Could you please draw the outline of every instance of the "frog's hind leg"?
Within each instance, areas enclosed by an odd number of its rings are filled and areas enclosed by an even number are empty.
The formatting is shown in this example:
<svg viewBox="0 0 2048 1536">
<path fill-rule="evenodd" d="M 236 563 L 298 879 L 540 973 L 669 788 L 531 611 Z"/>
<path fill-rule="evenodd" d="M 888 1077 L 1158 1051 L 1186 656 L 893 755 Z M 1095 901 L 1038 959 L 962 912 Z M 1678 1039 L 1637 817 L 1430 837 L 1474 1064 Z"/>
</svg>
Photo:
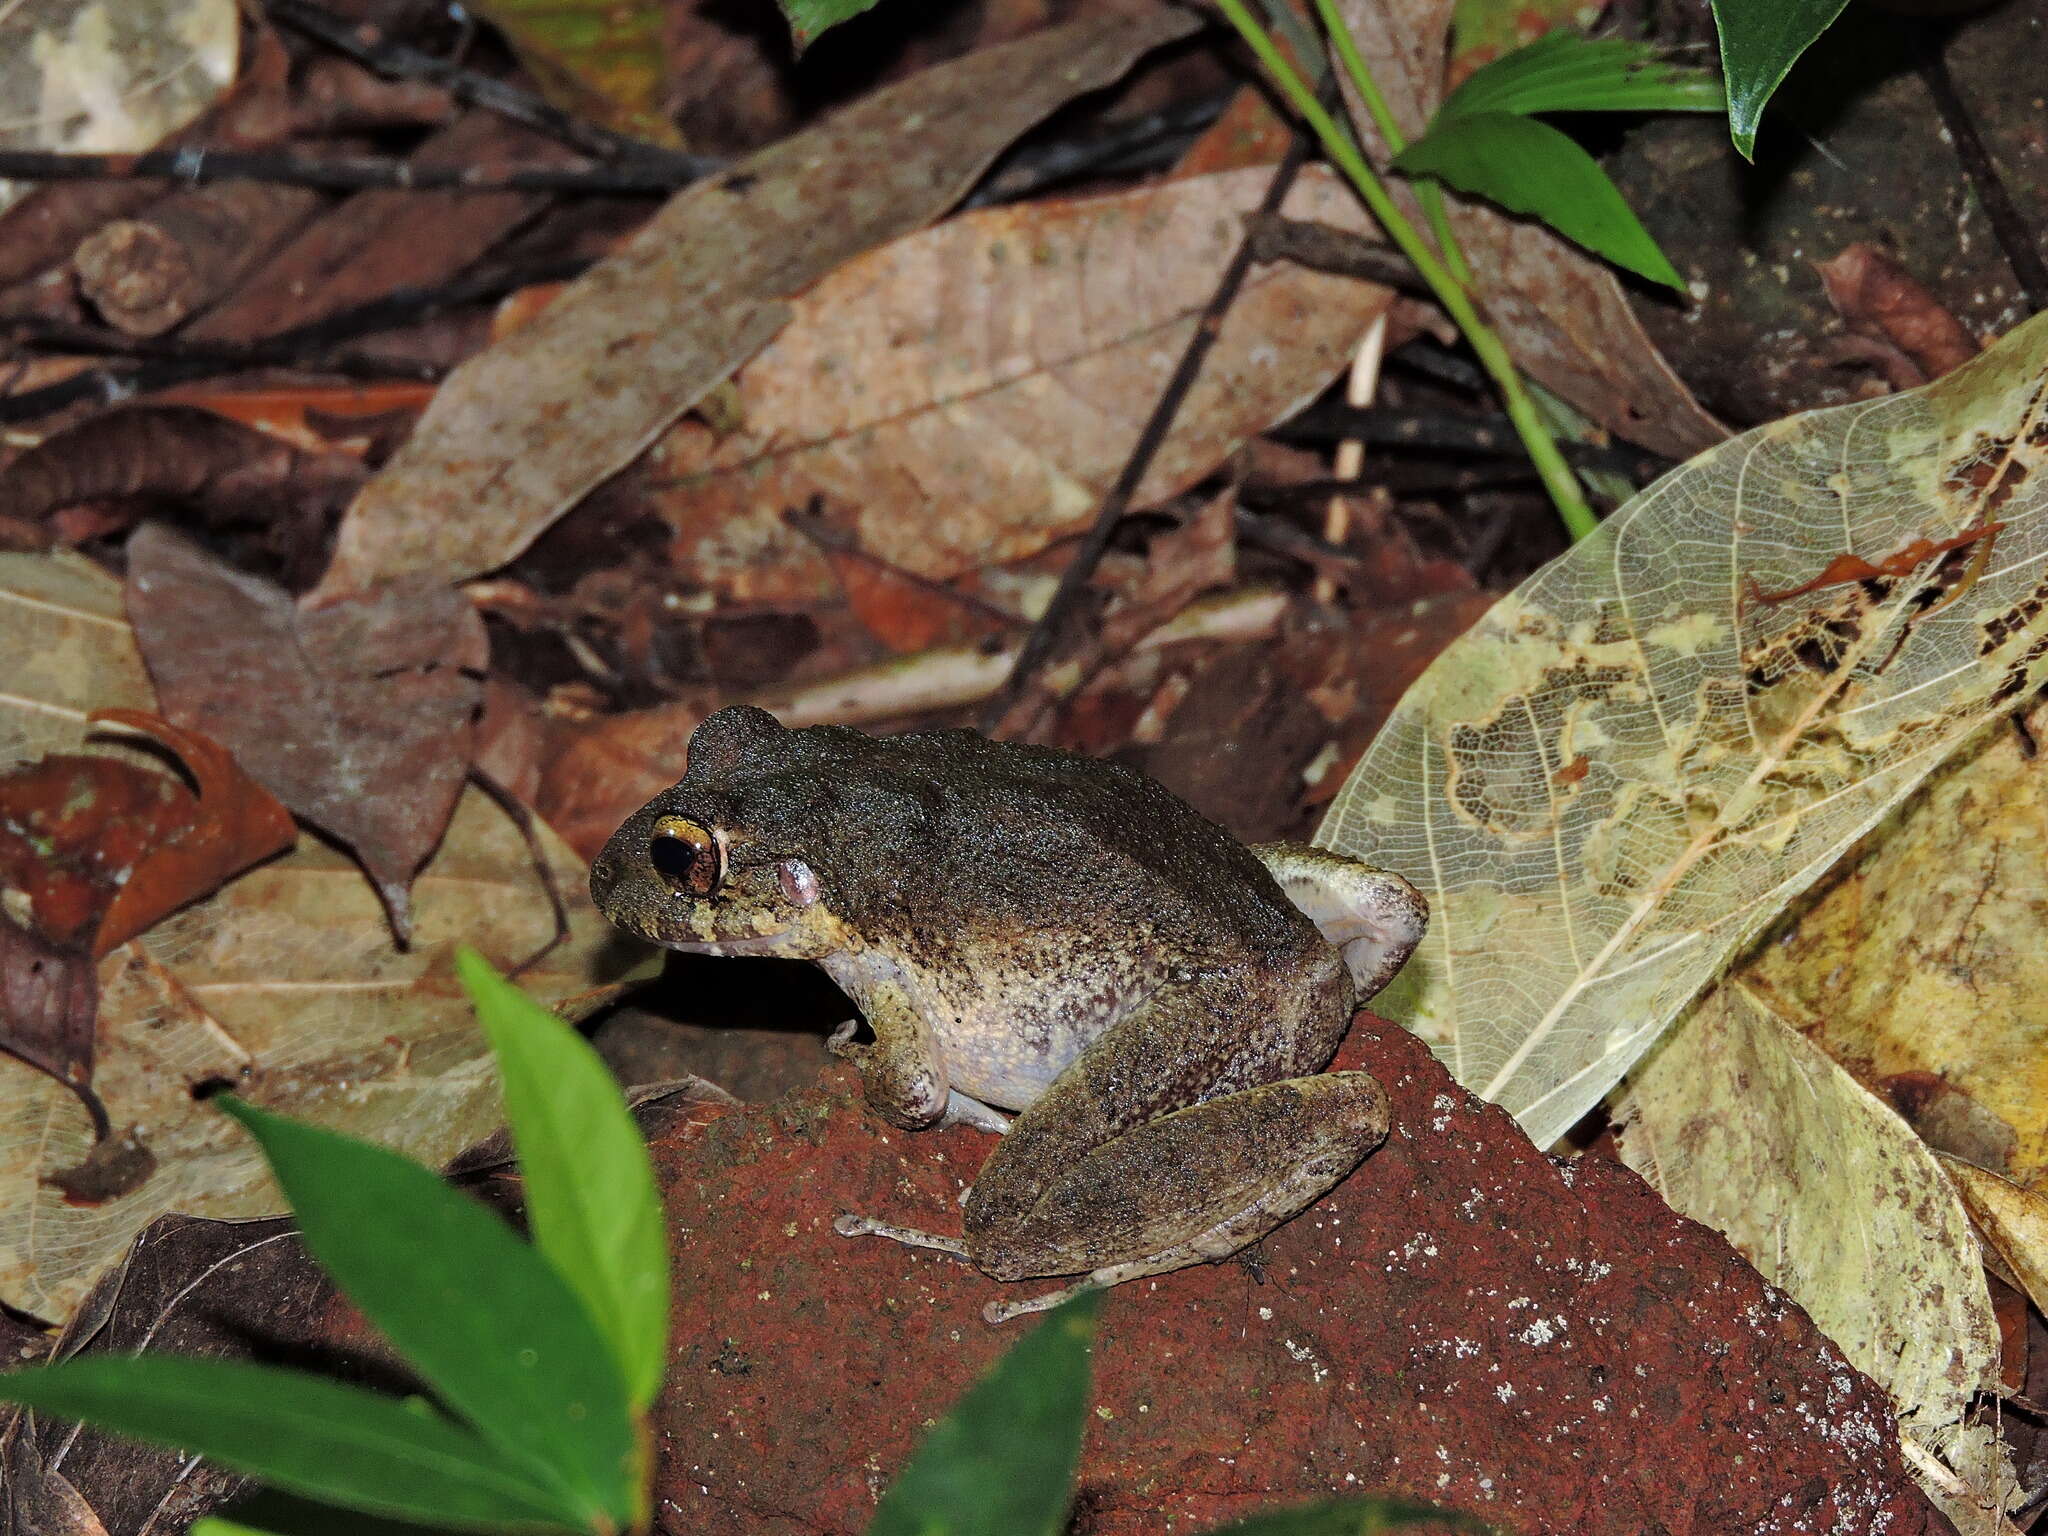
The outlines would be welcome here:
<svg viewBox="0 0 2048 1536">
<path fill-rule="evenodd" d="M 1024 1218 L 971 1244 L 977 1265 L 1001 1279 L 1088 1272 L 1084 1280 L 1052 1295 L 1020 1303 L 990 1305 L 986 1314 L 992 1323 L 1052 1304 L 1075 1292 L 1227 1257 L 1305 1209 L 1357 1166 L 1386 1136 L 1389 1103 L 1378 1081 L 1366 1072 L 1340 1072 L 1275 1082 L 1215 1098 L 1140 1125 L 1094 1148 L 1049 1184 Z"/>
</svg>

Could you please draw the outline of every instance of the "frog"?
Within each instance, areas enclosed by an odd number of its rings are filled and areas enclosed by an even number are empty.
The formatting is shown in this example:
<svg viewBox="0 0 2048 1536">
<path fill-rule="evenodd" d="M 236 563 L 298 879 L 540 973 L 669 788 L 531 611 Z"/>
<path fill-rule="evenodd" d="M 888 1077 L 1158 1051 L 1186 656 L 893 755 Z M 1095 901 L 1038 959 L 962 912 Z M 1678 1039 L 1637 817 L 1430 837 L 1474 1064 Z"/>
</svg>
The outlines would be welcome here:
<svg viewBox="0 0 2048 1536">
<path fill-rule="evenodd" d="M 590 867 L 593 901 L 615 925 L 660 947 L 709 955 L 790 957 L 817 963 L 860 1010 L 827 1043 L 857 1070 L 868 1109 L 906 1131 L 966 1123 L 1001 1136 L 963 1197 L 962 1236 L 927 1233 L 848 1212 L 834 1223 L 843 1236 L 880 1236 L 953 1254 L 1001 1282 L 1075 1276 L 1057 1290 L 985 1308 L 990 1323 L 1046 1308 L 1074 1294 L 1231 1256 L 1306 1209 L 1357 1168 L 1388 1134 L 1389 1096 L 1368 1071 L 1325 1071 L 1358 1005 L 1388 983 L 1422 938 L 1428 906 L 1405 877 L 1303 844 L 1246 845 L 1147 776 L 1113 761 L 956 730 L 874 736 L 840 724 L 787 727 L 765 711 L 740 704 L 707 715 L 689 737 L 684 777 L 625 820 Z"/>
</svg>

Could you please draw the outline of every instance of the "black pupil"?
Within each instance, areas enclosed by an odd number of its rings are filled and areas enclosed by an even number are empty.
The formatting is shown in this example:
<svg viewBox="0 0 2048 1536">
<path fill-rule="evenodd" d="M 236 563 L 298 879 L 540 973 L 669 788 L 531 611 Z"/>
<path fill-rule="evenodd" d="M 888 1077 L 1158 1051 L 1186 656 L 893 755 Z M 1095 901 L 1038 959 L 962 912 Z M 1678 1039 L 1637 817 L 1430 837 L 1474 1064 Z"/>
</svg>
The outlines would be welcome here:
<svg viewBox="0 0 2048 1536">
<path fill-rule="evenodd" d="M 682 886 L 687 884 L 701 851 L 696 845 L 683 837 L 672 835 L 658 835 L 652 839 L 650 847 L 650 860 L 658 874 L 673 886 Z"/>
</svg>

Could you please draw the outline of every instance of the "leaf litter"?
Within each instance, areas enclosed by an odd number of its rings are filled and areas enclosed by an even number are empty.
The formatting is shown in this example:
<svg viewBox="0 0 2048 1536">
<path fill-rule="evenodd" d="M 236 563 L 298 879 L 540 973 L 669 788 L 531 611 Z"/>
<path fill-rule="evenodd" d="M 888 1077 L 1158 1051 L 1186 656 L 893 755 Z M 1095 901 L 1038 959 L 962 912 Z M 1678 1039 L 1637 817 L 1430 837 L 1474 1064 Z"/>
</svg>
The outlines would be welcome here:
<svg viewBox="0 0 2048 1536">
<path fill-rule="evenodd" d="M 317 608 L 296 604 L 286 591 L 227 565 L 159 525 L 150 523 L 128 541 L 127 608 L 152 679 L 174 719 L 210 723 L 254 775 L 301 817 L 349 846 L 375 882 L 401 944 L 411 937 L 409 882 L 443 835 L 468 772 L 488 646 L 481 620 L 465 597 L 444 583 L 422 578 L 395 581 Z"/>
<path fill-rule="evenodd" d="M 316 837 L 301 836 L 295 848 L 122 946 L 100 963 L 95 1084 L 116 1126 L 141 1126 L 155 1170 L 131 1192 L 81 1202 L 50 1180 L 85 1157 L 94 1133 L 70 1092 L 25 1065 L 0 1058 L 0 1299 L 31 1314 L 60 1320 L 139 1229 L 170 1209 L 234 1219 L 277 1212 L 282 1205 L 247 1140 L 189 1095 L 194 1084 L 225 1077 L 279 1107 L 441 1163 L 488 1133 L 497 1122 L 496 1088 L 478 1032 L 450 969 L 455 945 L 470 942 L 503 967 L 539 951 L 554 924 L 522 833 L 479 789 L 460 795 L 445 835 L 413 885 L 414 946 L 394 948 L 384 907 L 354 861 Z M 121 608 L 119 584 L 73 557 L 0 556 L 0 644 L 24 661 L 0 686 L 0 757 L 28 757 L 80 747 L 89 708 L 153 709 L 158 704 Z M 640 961 L 588 904 L 578 859 L 543 827 L 542 849 L 569 907 L 570 935 L 520 978 L 541 999 L 558 1002 L 620 979 Z"/>
<path fill-rule="evenodd" d="M 458 369 L 441 389 L 414 434 L 351 505 L 317 597 L 324 599 L 403 574 L 458 581 L 504 565 L 597 483 L 621 467 L 770 339 L 787 319 L 786 299 L 852 255 L 919 227 L 945 210 L 1016 136 L 1072 96 L 1116 79 L 1142 52 L 1194 29 L 1195 18 L 1162 8 L 1134 17 L 1107 12 L 969 55 L 882 90 L 676 196 L 616 253 L 576 282 L 533 321 Z"/>
</svg>

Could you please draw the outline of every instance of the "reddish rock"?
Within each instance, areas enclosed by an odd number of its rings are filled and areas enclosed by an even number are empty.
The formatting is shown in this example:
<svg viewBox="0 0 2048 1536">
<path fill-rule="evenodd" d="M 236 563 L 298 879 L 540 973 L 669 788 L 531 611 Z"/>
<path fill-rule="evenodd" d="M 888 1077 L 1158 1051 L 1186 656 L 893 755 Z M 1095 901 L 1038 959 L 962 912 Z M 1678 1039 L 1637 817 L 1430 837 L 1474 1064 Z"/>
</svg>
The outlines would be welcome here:
<svg viewBox="0 0 2048 1536">
<path fill-rule="evenodd" d="M 1361 1015 L 1340 1061 L 1378 1072 L 1394 1099 L 1393 1132 L 1354 1177 L 1242 1262 L 1207 1266 L 1116 1288 L 1104 1302 L 1074 1530 L 1089 1536 L 1194 1531 L 1283 1503 L 1375 1490 L 1437 1500 L 1519 1533 L 1950 1533 L 1904 1473 L 1885 1396 L 1716 1234 L 1671 1212 L 1632 1172 L 1601 1159 L 1557 1160 L 1536 1151 L 1505 1114 L 1468 1096 L 1406 1032 Z M 658 1418 L 658 1528 L 673 1533 L 857 1533 L 923 1431 L 1029 1323 L 989 1328 L 979 1308 L 1006 1288 L 947 1258 L 831 1231 L 842 1210 L 957 1233 L 959 1193 L 987 1153 L 987 1138 L 965 1129 L 907 1135 L 864 1114 L 852 1075 L 835 1070 L 818 1089 L 761 1109 L 692 1108 L 654 1138 L 676 1240 L 677 1349 Z"/>
</svg>

